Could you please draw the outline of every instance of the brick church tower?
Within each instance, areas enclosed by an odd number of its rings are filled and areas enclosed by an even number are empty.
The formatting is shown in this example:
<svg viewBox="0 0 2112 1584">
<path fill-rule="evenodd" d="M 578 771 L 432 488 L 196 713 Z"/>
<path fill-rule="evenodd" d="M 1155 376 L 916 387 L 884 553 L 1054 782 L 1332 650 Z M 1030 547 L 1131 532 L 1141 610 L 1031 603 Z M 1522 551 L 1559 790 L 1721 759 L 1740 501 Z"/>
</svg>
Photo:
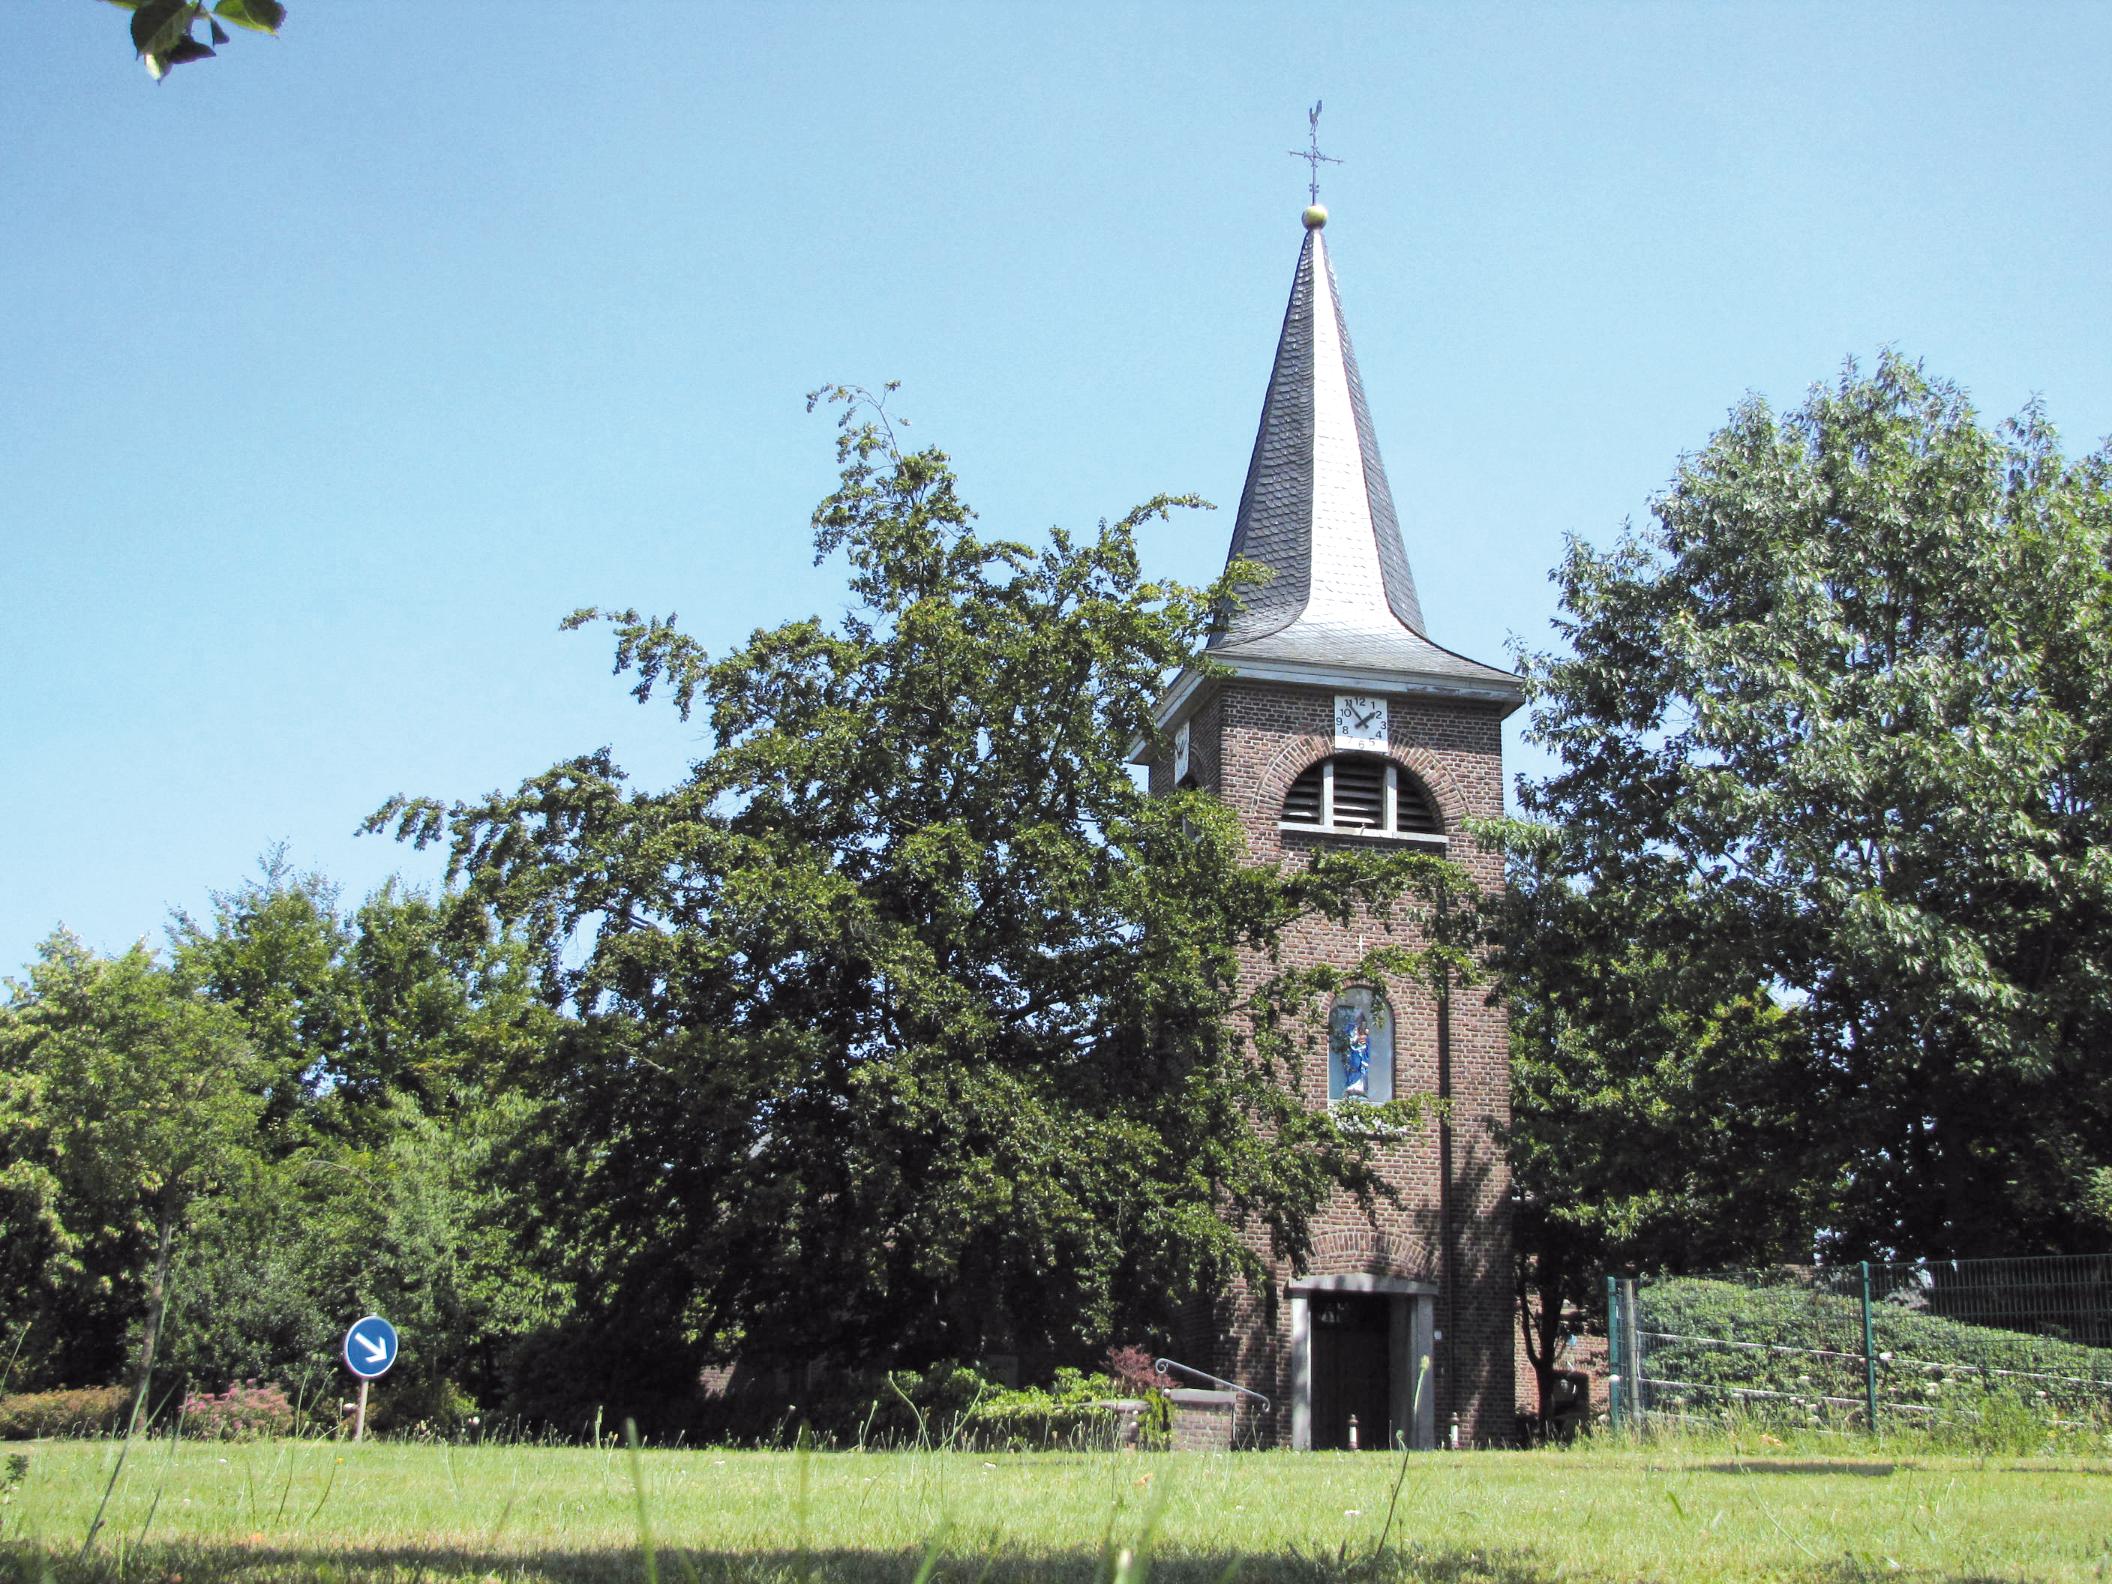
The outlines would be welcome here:
<svg viewBox="0 0 2112 1584">
<path fill-rule="evenodd" d="M 1255 862 L 1297 864 L 1332 844 L 1404 844 L 1450 855 L 1489 890 L 1502 885 L 1501 863 L 1464 833 L 1467 818 L 1502 813 L 1501 721 L 1523 701 L 1517 678 L 1443 648 L 1429 638 L 1322 235 L 1326 212 L 1308 209 L 1305 232 L 1229 551 L 1271 570 L 1210 643 L 1222 675 L 1183 674 L 1166 693 L 1158 717 L 1172 750 L 1150 764 L 1153 791 L 1198 785 L 1236 809 Z M 1417 1092 L 1450 1100 L 1451 1122 L 1382 1146 L 1380 1160 L 1401 1201 L 1365 1212 L 1343 1195 L 1319 1216 L 1309 1269 L 1272 1262 L 1266 1290 L 1241 1292 L 1183 1342 L 1192 1359 L 1270 1396 L 1274 1408 L 1250 1423 L 1255 1440 L 1303 1448 L 1347 1447 L 1354 1416 L 1360 1447 L 1436 1446 L 1456 1420 L 1463 1441 L 1508 1441 L 1514 1430 L 1514 1352 L 1506 1164 L 1494 1130 L 1509 1117 L 1506 1019 L 1477 989 L 1440 1000 L 1411 984 L 1380 982 L 1342 992 L 1306 1060 L 1300 1083 L 1311 1106 L 1350 1107 Z M 1285 944 L 1287 962 L 1353 964 L 1390 932 L 1368 917 L 1345 928 L 1310 920 Z M 1257 984 L 1268 970 L 1256 961 L 1245 970 Z"/>
</svg>

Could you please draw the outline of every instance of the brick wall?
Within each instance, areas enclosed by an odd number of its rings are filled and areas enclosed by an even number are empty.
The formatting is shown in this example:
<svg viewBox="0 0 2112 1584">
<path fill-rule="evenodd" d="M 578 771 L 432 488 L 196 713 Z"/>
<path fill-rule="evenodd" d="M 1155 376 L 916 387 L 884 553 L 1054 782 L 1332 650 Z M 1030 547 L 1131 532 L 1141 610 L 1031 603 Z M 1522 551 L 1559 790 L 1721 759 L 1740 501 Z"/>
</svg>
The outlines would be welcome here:
<svg viewBox="0 0 2112 1584">
<path fill-rule="evenodd" d="M 1309 1272 L 1272 1264 L 1266 1290 L 1234 1292 L 1212 1315 L 1198 1315 L 1185 1345 L 1207 1366 L 1269 1394 L 1280 1406 L 1260 1433 L 1287 1444 L 1291 1383 L 1288 1284 L 1294 1276 L 1366 1273 L 1437 1282 L 1433 1377 L 1440 1439 L 1456 1413 L 1464 1441 L 1506 1442 L 1515 1434 L 1515 1378 L 1506 1167 L 1496 1133 L 1508 1117 L 1508 1046 L 1504 1014 L 1481 989 L 1455 993 L 1446 1009 L 1412 984 L 1383 986 L 1394 1013 L 1395 1093 L 1450 1094 L 1453 1124 L 1381 1147 L 1380 1167 L 1400 1192 L 1399 1204 L 1379 1204 L 1368 1214 L 1343 1195 L 1319 1216 Z M 1333 753 L 1333 690 L 1235 679 L 1220 685 L 1190 719 L 1189 774 L 1236 810 L 1256 861 L 1298 863 L 1320 845 L 1354 838 L 1278 829 L 1285 791 L 1300 772 Z M 1502 862 L 1463 833 L 1464 818 L 1502 813 L 1500 711 L 1480 703 L 1389 698 L 1389 753 L 1424 784 L 1452 842 L 1450 853 L 1485 890 L 1502 885 Z M 1292 927 L 1282 942 L 1283 967 L 1351 962 L 1382 942 L 1416 943 L 1413 936 L 1375 917 L 1358 916 L 1345 927 L 1311 919 Z M 1328 1103 L 1325 1029 L 1316 1029 L 1300 1083 L 1311 1105 Z M 1277 970 L 1259 957 L 1242 966 L 1247 989 Z M 1154 792 L 1172 785 L 1170 757 L 1150 769 Z M 1267 1233 L 1257 1232 L 1252 1245 L 1267 1259 Z"/>
<path fill-rule="evenodd" d="M 1165 1393 L 1173 1404 L 1171 1449 L 1178 1451 L 1228 1451 L 1233 1448 L 1239 1423 L 1239 1402 L 1234 1393 L 1176 1388 Z"/>
</svg>

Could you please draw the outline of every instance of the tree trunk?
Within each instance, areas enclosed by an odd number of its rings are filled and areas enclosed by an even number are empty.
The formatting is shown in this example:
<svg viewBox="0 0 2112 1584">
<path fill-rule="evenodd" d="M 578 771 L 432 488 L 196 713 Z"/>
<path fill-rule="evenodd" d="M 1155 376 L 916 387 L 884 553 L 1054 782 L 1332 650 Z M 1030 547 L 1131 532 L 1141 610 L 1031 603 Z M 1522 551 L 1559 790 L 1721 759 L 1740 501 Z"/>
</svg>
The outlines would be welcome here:
<svg viewBox="0 0 2112 1584">
<path fill-rule="evenodd" d="M 174 1232 L 173 1212 L 165 1209 L 161 1216 L 156 1260 L 148 1297 L 148 1305 L 142 1333 L 141 1352 L 134 1393 L 134 1402 L 128 1428 L 128 1435 L 137 1429 L 147 1408 L 147 1397 L 167 1300 L 167 1276 Z"/>
<path fill-rule="evenodd" d="M 1541 1257 L 1534 1272 L 1527 1272 L 1521 1259 L 1516 1294 L 1526 1355 L 1536 1377 L 1539 1412 L 1544 1418 L 1551 1406 L 1556 1348 L 1566 1296 L 1565 1271 Z"/>
</svg>

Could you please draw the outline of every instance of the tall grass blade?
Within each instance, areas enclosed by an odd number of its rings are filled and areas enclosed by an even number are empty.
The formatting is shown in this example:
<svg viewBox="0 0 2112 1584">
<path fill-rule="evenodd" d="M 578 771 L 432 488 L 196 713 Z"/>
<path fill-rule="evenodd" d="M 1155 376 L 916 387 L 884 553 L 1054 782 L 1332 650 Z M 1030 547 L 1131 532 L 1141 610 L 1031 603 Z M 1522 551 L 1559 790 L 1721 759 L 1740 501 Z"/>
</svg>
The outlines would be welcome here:
<svg viewBox="0 0 2112 1584">
<path fill-rule="evenodd" d="M 1168 1502 L 1169 1484 L 1162 1482 L 1155 1486 L 1146 1508 L 1144 1523 L 1134 1544 L 1124 1548 L 1116 1555 L 1111 1584 L 1147 1584 L 1157 1532 Z"/>
<path fill-rule="evenodd" d="M 928 1584 L 941 1558 L 948 1533 L 947 1525 L 943 1519 L 929 1540 L 911 1584 Z"/>
<path fill-rule="evenodd" d="M 30 1329 L 29 1325 L 26 1321 L 18 1331 L 5 1368 L 0 1368 L 0 1392 L 4 1392 L 8 1380 L 17 1361 Z"/>
<path fill-rule="evenodd" d="M 303 1530 L 313 1523 L 323 1510 L 333 1489 L 337 1470 L 344 1460 L 342 1454 L 333 1454 L 333 1460 L 329 1467 L 324 1488 L 315 1506 L 302 1525 Z M 340 1443 L 333 1441 L 327 1444 L 334 1446 Z"/>
<path fill-rule="evenodd" d="M 289 1439 L 285 1448 L 286 1477 L 279 1504 L 275 1512 L 273 1521 L 275 1526 L 282 1523 L 297 1470 L 295 1462 L 294 1453 L 297 1443 Z"/>
<path fill-rule="evenodd" d="M 485 1549 L 489 1551 L 495 1550 L 498 1540 L 517 1499 L 518 1493 L 517 1489 L 510 1492 L 486 1540 Z"/>
<path fill-rule="evenodd" d="M 168 1451 L 164 1459 L 161 1478 L 157 1484 L 150 1505 L 131 1548 L 136 1552 L 143 1546 L 167 1486 L 180 1440 L 183 1417 L 183 1407 L 179 1405 L 177 1422 L 171 1434 Z"/>
<path fill-rule="evenodd" d="M 76 1562 L 84 1560 L 103 1526 L 110 1501 L 136 1435 L 147 1403 L 151 1375 L 143 1375 L 123 1441 L 93 1518 L 84 1537 Z"/>
<path fill-rule="evenodd" d="M 795 1524 L 795 1577 L 803 1580 L 811 1577 L 812 1567 L 808 1544 L 808 1528 L 811 1479 L 811 1444 L 806 1426 L 801 1424 L 795 1445 L 796 1491 L 794 1516 Z"/>
<path fill-rule="evenodd" d="M 75 1559 L 77 1563 L 84 1561 L 103 1525 L 110 1500 L 132 1444 L 132 1436 L 129 1431 L 121 1443 L 108 1480 L 99 1503 Z M 137 1418 L 137 1405 L 135 1405 L 134 1417 L 135 1423 Z"/>
<path fill-rule="evenodd" d="M 650 1522 L 643 1467 L 635 1421 L 626 1416 L 624 1430 L 632 1479 L 642 1561 L 646 1584 L 658 1584 L 657 1560 Z M 600 1418 L 597 1413 L 597 1431 Z"/>
<path fill-rule="evenodd" d="M 968 1406 L 956 1419 L 944 1443 L 946 1448 L 950 1448 L 958 1444 L 960 1438 L 969 1425 L 987 1389 L 987 1383 L 979 1381 Z"/>
<path fill-rule="evenodd" d="M 930 1444 L 925 1413 L 895 1381 L 894 1374 L 891 1370 L 886 1377 L 888 1385 L 909 1409 L 917 1425 L 916 1447 L 920 1450 L 928 1449 Z"/>
<path fill-rule="evenodd" d="M 1375 1574 L 1385 1550 L 1395 1518 L 1400 1496 L 1410 1465 L 1412 1454 L 1407 1435 L 1401 1439 L 1400 1465 L 1390 1496 L 1380 1535 L 1369 1565 Z M 1431 1357 L 1425 1353 L 1419 1359 L 1417 1376 L 1411 1397 L 1410 1425 L 1418 1421 L 1420 1403 L 1431 1369 Z"/>
</svg>

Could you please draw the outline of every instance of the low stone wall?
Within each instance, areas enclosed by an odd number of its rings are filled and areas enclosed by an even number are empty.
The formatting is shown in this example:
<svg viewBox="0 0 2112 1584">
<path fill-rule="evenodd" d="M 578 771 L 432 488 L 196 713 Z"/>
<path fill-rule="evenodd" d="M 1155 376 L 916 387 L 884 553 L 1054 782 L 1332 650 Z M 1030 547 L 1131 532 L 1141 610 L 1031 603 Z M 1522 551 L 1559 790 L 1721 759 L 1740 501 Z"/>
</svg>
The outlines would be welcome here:
<svg viewBox="0 0 2112 1584">
<path fill-rule="evenodd" d="M 1238 1394 L 1229 1391 L 1178 1388 L 1165 1392 L 1174 1407 L 1172 1426 L 1172 1449 L 1179 1451 L 1230 1451 L 1234 1444 L 1237 1425 Z"/>
</svg>

